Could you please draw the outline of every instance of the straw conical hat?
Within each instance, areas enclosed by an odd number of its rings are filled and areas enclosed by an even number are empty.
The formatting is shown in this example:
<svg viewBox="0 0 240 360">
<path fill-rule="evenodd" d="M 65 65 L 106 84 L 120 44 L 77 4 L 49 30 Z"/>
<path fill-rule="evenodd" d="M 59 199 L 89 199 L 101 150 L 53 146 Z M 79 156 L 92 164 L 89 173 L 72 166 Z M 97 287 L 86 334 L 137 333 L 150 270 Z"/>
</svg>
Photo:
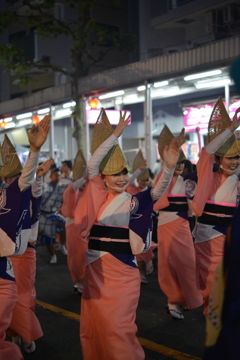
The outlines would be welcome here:
<svg viewBox="0 0 240 360">
<path fill-rule="evenodd" d="M 133 172 L 135 172 L 143 163 L 145 159 L 144 157 L 141 149 L 140 148 L 137 154 L 134 159 L 133 164 Z M 150 175 L 149 174 L 148 168 L 146 168 L 138 175 L 137 180 L 144 180 L 149 179 Z"/>
<path fill-rule="evenodd" d="M 22 166 L 17 154 L 16 150 L 9 139 L 7 135 L 5 133 L 5 136 L 2 147 L 2 157 L 4 165 L 4 166 L 0 171 L 0 176 L 4 178 L 9 178 L 15 176 L 21 172 L 22 168 Z"/>
<path fill-rule="evenodd" d="M 159 136 L 158 143 L 159 152 L 161 157 L 161 159 L 165 160 L 164 157 L 164 149 L 166 145 L 170 145 L 171 142 L 174 137 L 174 136 L 166 124 L 165 123 L 164 127 Z M 178 162 L 182 162 L 182 161 L 186 160 L 186 158 L 181 148 L 179 157 Z"/>
<path fill-rule="evenodd" d="M 81 150 L 79 148 L 79 150 L 75 158 L 73 168 L 73 176 L 74 182 L 82 177 L 83 177 L 84 172 L 86 168 L 86 161 L 83 155 Z"/>
<path fill-rule="evenodd" d="M 99 171 L 104 175 L 112 175 L 116 174 L 120 172 L 125 168 L 127 168 L 127 163 L 125 158 L 119 146 L 120 145 L 115 145 L 110 149 L 108 153 L 104 158 L 99 166 Z M 93 130 L 91 146 L 91 153 L 93 154 L 98 147 L 113 133 L 113 130 L 104 109 L 101 109 L 99 116 Z"/>
<path fill-rule="evenodd" d="M 133 172 L 135 172 L 143 163 L 145 159 L 144 157 L 141 149 L 140 148 L 134 159 L 133 164 Z"/>
<path fill-rule="evenodd" d="M 0 146 L 0 170 L 4 165 L 3 159 L 2 156 L 2 146 Z"/>
<path fill-rule="evenodd" d="M 150 176 L 148 168 L 146 168 L 138 175 L 137 180 L 149 180 Z"/>
<path fill-rule="evenodd" d="M 231 121 L 229 116 L 226 110 L 223 102 L 220 96 L 215 105 L 209 120 L 208 129 L 208 142 L 212 141 L 215 137 L 223 132 L 227 128 L 231 125 Z M 224 144 L 215 152 L 215 155 L 223 157 L 234 157 L 240 154 L 240 150 L 236 138 L 235 134 L 233 133 L 230 138 L 226 140 Z"/>
</svg>

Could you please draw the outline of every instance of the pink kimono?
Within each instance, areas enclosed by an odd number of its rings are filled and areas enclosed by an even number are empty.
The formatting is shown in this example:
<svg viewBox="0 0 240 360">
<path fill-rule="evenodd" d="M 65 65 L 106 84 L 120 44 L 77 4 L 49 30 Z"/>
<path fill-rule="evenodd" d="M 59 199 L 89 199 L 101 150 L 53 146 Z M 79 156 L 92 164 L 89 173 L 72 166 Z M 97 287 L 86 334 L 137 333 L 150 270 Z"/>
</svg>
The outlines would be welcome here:
<svg viewBox="0 0 240 360">
<path fill-rule="evenodd" d="M 6 332 L 10 325 L 12 318 L 12 312 L 18 298 L 17 293 L 17 288 L 11 260 L 7 256 L 14 254 L 12 253 L 20 254 L 25 251 L 27 245 L 26 236 L 30 233 L 30 229 L 25 229 L 22 234 L 16 226 L 22 227 L 24 219 L 21 212 L 22 210 L 26 216 L 27 209 L 29 209 L 30 197 L 31 192 L 29 188 L 34 179 L 34 175 L 37 167 L 39 157 L 39 153 L 31 152 L 23 169 L 21 176 L 12 183 L 8 189 L 3 190 L 0 194 L 1 200 L 1 218 L 2 222 L 0 232 L 1 232 L 0 249 L 0 296 L 1 300 L 0 309 L 0 360 L 7 360 L 11 359 L 18 360 L 22 360 L 23 357 L 19 348 L 16 344 L 5 341 Z M 14 219 L 14 226 L 12 226 L 8 219 L 7 214 Z M 23 235 L 21 241 L 19 241 L 20 235 Z M 17 210 L 18 210 L 15 215 L 11 215 Z M 8 193 L 10 187 L 13 190 Z M 4 232 L 3 230 L 4 224 L 6 227 Z M 22 200 L 25 196 L 24 205 Z M 12 241 L 13 247 L 9 246 Z M 25 191 L 26 196 L 23 195 Z M 8 204 L 8 198 L 10 202 Z"/>
<path fill-rule="evenodd" d="M 20 256 L 10 256 L 12 263 L 17 287 L 18 299 L 13 309 L 11 323 L 7 332 L 8 336 L 20 336 L 23 342 L 28 342 L 33 341 L 43 336 L 42 328 L 38 319 L 35 314 L 36 296 L 35 282 L 36 276 L 36 247 L 28 242 L 28 245 L 25 252 Z M 40 208 L 42 189 L 42 178 L 36 178 L 36 180 L 32 187 L 32 193 L 30 209 L 31 219 L 31 232 L 29 238 L 32 241 L 36 241 L 38 234 L 38 220 Z"/>
<path fill-rule="evenodd" d="M 12 320 L 8 332 L 8 336 L 14 336 L 18 335 L 22 338 L 24 342 L 32 341 L 40 338 L 43 334 L 40 323 L 35 314 L 36 294 L 35 286 L 36 266 L 36 250 L 32 247 L 27 247 L 25 253 L 19 257 L 11 257 L 13 265 L 14 271 L 17 287 L 18 296 L 18 300 L 15 305 L 12 314 Z"/>
<path fill-rule="evenodd" d="M 117 138 L 112 134 L 95 152 L 88 164 L 88 174 L 89 178 L 83 195 L 77 206 L 75 214 L 75 224 L 82 237 L 89 239 L 87 254 L 87 265 L 85 273 L 84 284 L 81 306 L 80 336 L 84 360 L 121 360 L 126 359 L 141 360 L 145 358 L 143 350 L 136 336 L 137 327 L 135 323 L 136 313 L 140 291 L 140 278 L 134 254 L 140 253 L 147 250 L 150 245 L 150 241 L 147 235 L 152 211 L 152 198 L 151 191 L 144 192 L 138 197 L 133 197 L 125 192 L 114 195 L 107 192 L 98 171 L 99 165 L 106 154 L 117 142 Z M 166 189 L 173 173 L 170 171 L 164 174 L 164 179 L 161 184 L 161 193 Z M 139 218 L 143 229 L 139 225 Z"/>
<path fill-rule="evenodd" d="M 195 196 L 192 205 L 192 209 L 198 217 L 196 226 L 195 237 L 195 247 L 197 266 L 197 276 L 198 288 L 204 298 L 204 314 L 207 314 L 209 295 L 216 269 L 223 257 L 223 250 L 226 236 L 227 228 L 230 222 L 234 212 L 239 194 L 239 181 L 238 176 L 234 174 L 228 177 L 219 172 L 214 173 L 212 172 L 214 157 L 214 153 L 220 146 L 232 133 L 227 129 L 206 146 L 208 147 L 202 151 L 197 167 L 198 175 L 198 184 Z"/>
<path fill-rule="evenodd" d="M 87 243 L 78 233 L 75 226 L 74 221 L 74 215 L 76 206 L 82 195 L 82 191 L 79 190 L 75 191 L 73 183 L 71 183 L 65 191 L 63 197 L 63 204 L 61 210 L 62 215 L 66 218 L 66 225 L 65 223 L 66 231 L 66 240 L 67 248 L 68 252 L 67 259 L 68 266 L 72 280 L 75 282 L 83 280 L 86 266 L 86 257 Z"/>
<path fill-rule="evenodd" d="M 6 336 L 5 332 L 8 328 L 10 324 L 12 315 L 12 311 L 17 300 L 17 290 L 16 283 L 13 281 L 1 278 L 0 279 L 1 298 L 0 313 L 0 359 L 3 360 L 8 360 L 12 359 L 17 360 L 23 360 L 23 357 L 19 348 L 16 344 L 5 340 L 5 336 Z"/>
<path fill-rule="evenodd" d="M 190 309 L 195 308 L 202 305 L 203 301 L 201 295 L 198 291 L 196 281 L 196 264 L 194 246 L 189 224 L 188 219 L 188 200 L 185 187 L 185 182 L 182 176 L 178 176 L 173 178 L 168 190 L 154 205 L 154 210 L 159 210 L 158 227 L 158 279 L 160 287 L 167 297 L 169 304 L 173 304 L 185 306 Z"/>
</svg>

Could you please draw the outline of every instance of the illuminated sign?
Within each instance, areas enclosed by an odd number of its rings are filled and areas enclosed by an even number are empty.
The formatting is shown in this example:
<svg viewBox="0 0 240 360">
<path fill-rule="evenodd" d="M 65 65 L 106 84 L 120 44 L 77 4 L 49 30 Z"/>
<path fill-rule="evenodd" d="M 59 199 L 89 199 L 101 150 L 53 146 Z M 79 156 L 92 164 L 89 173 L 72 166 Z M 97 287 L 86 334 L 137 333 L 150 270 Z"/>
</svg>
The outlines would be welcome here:
<svg viewBox="0 0 240 360">
<path fill-rule="evenodd" d="M 185 131 L 187 132 L 191 132 L 196 130 L 196 127 L 199 127 L 201 129 L 207 129 L 208 127 L 208 123 L 213 109 L 215 104 L 209 104 L 201 106 L 196 106 L 189 108 L 185 109 L 183 113 L 184 115 L 184 123 Z M 240 105 L 240 101 L 238 100 L 233 100 L 230 105 L 229 108 L 229 115 L 231 119 L 234 116 L 235 112 Z"/>
<path fill-rule="evenodd" d="M 88 124 L 95 124 L 99 115 L 101 110 L 97 110 L 93 109 L 95 110 L 86 110 L 86 120 Z M 111 125 L 117 125 L 119 122 L 119 111 L 117 110 L 105 110 L 108 118 Z M 130 115 L 131 117 L 131 112 L 127 110 L 127 114 L 126 118 Z M 131 122 L 131 120 L 129 124 L 130 126 Z M 124 112 L 123 110 L 122 113 Z"/>
</svg>

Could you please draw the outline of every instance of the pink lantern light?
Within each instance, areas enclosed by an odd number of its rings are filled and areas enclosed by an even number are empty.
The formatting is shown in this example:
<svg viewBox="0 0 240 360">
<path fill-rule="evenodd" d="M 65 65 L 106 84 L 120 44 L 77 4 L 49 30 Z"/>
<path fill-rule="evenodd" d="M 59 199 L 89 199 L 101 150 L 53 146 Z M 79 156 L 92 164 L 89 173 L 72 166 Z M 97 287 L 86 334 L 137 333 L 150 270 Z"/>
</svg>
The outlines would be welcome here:
<svg viewBox="0 0 240 360">
<path fill-rule="evenodd" d="M 198 107 L 196 106 L 185 109 L 183 115 L 184 113 L 184 125 L 186 132 L 191 132 L 196 130 L 196 127 L 199 127 L 199 129 L 207 129 L 208 127 L 208 123 L 214 106 L 213 102 L 209 104 L 203 105 Z M 240 101 L 238 100 L 233 100 L 229 106 L 229 115 L 231 119 L 234 116 L 235 112 L 240 105 Z"/>
</svg>

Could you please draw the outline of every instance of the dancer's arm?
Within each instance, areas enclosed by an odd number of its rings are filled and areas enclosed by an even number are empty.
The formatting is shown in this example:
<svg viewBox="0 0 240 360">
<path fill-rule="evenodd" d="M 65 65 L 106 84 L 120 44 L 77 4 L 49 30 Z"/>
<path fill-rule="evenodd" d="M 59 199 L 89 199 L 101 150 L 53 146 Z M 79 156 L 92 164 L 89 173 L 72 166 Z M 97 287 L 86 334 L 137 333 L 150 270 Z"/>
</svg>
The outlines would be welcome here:
<svg viewBox="0 0 240 360">
<path fill-rule="evenodd" d="M 183 128 L 179 137 L 175 137 L 171 142 L 170 145 L 165 147 L 164 151 L 165 167 L 156 185 L 155 186 L 151 191 L 153 201 L 155 201 L 161 197 L 164 194 L 168 187 L 171 181 L 179 156 L 181 146 L 186 140 L 184 129 Z"/>
<path fill-rule="evenodd" d="M 41 122 L 37 125 L 33 125 L 31 129 L 28 134 L 28 137 L 30 145 L 30 152 L 26 163 L 18 180 L 18 184 L 21 192 L 25 190 L 32 185 L 39 160 L 39 152 L 42 146 L 46 140 L 50 127 L 50 121 L 51 115 L 46 115 Z"/>
<path fill-rule="evenodd" d="M 53 160 L 48 160 L 39 165 L 36 171 L 36 176 L 34 184 L 32 186 L 32 195 L 34 198 L 38 198 L 42 195 L 43 185 L 43 176 L 48 172 L 52 165 L 53 164 Z"/>
<path fill-rule="evenodd" d="M 130 178 L 129 185 L 132 185 L 137 177 L 145 170 L 146 166 L 146 160 L 144 160 L 140 167 L 136 169 L 133 173 Z"/>
<path fill-rule="evenodd" d="M 32 196 L 35 198 L 39 198 L 42 194 L 43 182 L 43 178 L 41 177 L 36 177 L 35 181 L 32 186 Z"/>
<path fill-rule="evenodd" d="M 91 179 L 95 177 L 99 172 L 99 166 L 101 162 L 110 149 L 114 146 L 118 144 L 118 140 L 116 136 L 113 134 L 103 142 L 96 150 L 90 159 L 87 164 L 87 170 L 89 179 Z"/>
<path fill-rule="evenodd" d="M 86 181 L 85 177 L 81 177 L 81 178 L 73 182 L 72 186 L 75 193 L 82 185 L 84 185 Z"/>
<path fill-rule="evenodd" d="M 31 186 L 34 180 L 34 178 L 36 170 L 39 160 L 39 152 L 30 152 L 27 159 L 26 163 L 18 180 L 18 184 L 21 192 L 25 190 L 30 186 Z"/>
<path fill-rule="evenodd" d="M 153 189 L 152 187 L 151 193 L 153 201 L 157 200 L 164 194 L 168 187 L 172 179 L 172 175 L 173 177 L 175 166 L 174 168 L 170 168 L 164 167 L 163 171 L 157 183 Z"/>
<path fill-rule="evenodd" d="M 99 166 L 104 157 L 113 146 L 118 144 L 118 137 L 120 137 L 124 129 L 128 124 L 130 120 L 130 116 L 126 119 L 125 120 L 126 115 L 125 111 L 123 116 L 120 110 L 120 118 L 119 123 L 116 128 L 112 135 L 101 144 L 96 150 L 87 164 L 87 170 L 89 179 L 91 179 L 95 177 L 99 172 Z"/>
<path fill-rule="evenodd" d="M 206 149 L 207 153 L 211 155 L 212 154 L 214 154 L 227 139 L 232 135 L 232 131 L 228 128 L 214 138 L 212 141 L 207 144 Z"/>
<path fill-rule="evenodd" d="M 139 168 L 137 169 L 133 172 L 133 173 L 130 178 L 129 185 L 132 185 L 137 177 L 141 174 L 142 170 Z"/>
</svg>

